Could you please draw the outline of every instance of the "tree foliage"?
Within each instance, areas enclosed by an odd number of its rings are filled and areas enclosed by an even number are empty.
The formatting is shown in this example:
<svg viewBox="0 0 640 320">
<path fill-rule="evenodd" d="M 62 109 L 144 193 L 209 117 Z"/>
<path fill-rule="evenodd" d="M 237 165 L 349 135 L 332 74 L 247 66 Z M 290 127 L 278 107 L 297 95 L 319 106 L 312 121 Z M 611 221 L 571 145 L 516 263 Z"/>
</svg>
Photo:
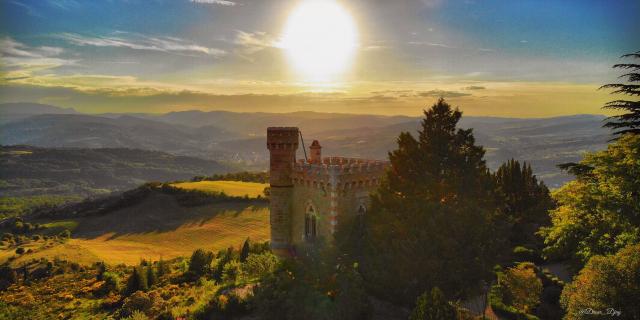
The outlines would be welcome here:
<svg viewBox="0 0 640 320">
<path fill-rule="evenodd" d="M 503 213 L 511 225 L 511 229 L 510 240 L 513 247 L 520 245 L 535 246 L 537 247 L 542 245 L 539 238 L 535 236 L 535 232 L 542 226 L 549 224 L 549 217 L 547 211 L 553 207 L 553 202 L 548 189 L 545 184 L 534 175 L 530 165 L 525 162 L 521 165 L 519 161 L 511 159 L 500 166 L 494 174 L 497 191 L 499 195 Z"/>
<path fill-rule="evenodd" d="M 640 245 L 630 245 L 614 255 L 592 257 L 571 284 L 567 285 L 562 292 L 561 302 L 567 311 L 566 319 L 570 320 L 585 319 L 607 319 L 611 318 L 622 319 L 640 319 L 640 308 L 638 304 L 640 300 Z M 592 310 L 596 312 L 603 312 L 600 316 L 583 312 L 586 310 Z M 618 316 L 613 316 L 612 311 L 620 311 Z"/>
<path fill-rule="evenodd" d="M 503 273 L 499 279 L 500 285 L 504 286 L 505 302 L 526 313 L 531 313 L 540 302 L 540 298 L 543 288 L 542 281 L 536 276 L 534 264 L 529 263 L 521 263 L 516 266 L 508 269 Z"/>
<path fill-rule="evenodd" d="M 579 165 L 584 168 L 574 181 L 568 183 L 552 195 L 558 203 L 558 207 L 550 212 L 552 225 L 540 231 L 545 238 L 545 252 L 549 257 L 573 259 L 575 266 L 579 267 L 588 261 L 592 256 L 612 254 L 629 244 L 640 243 L 640 160 L 640 135 L 626 135 L 608 146 L 607 150 L 586 155 Z"/>
<path fill-rule="evenodd" d="M 409 318 L 411 320 L 447 320 L 456 319 L 456 313 L 455 309 L 448 301 L 440 289 L 435 286 L 429 293 L 425 292 L 417 298 L 416 305 Z"/>
<path fill-rule="evenodd" d="M 626 113 L 618 115 L 609 118 L 605 126 L 617 130 L 614 134 L 618 135 L 622 135 L 626 133 L 640 134 L 640 102 L 637 97 L 640 96 L 640 84 L 635 84 L 640 82 L 640 64 L 634 63 L 623 63 L 612 66 L 616 68 L 628 71 L 619 78 L 626 78 L 626 82 L 607 84 L 600 88 L 613 89 L 612 94 L 623 94 L 631 97 L 624 99 L 620 99 L 608 102 L 603 108 L 608 109 L 621 110 Z M 636 59 L 640 58 L 640 51 L 634 53 L 623 55 L 622 58 L 632 58 Z"/>
<path fill-rule="evenodd" d="M 209 251 L 206 251 L 202 249 L 196 249 L 192 254 L 189 264 L 188 272 L 198 278 L 206 274 L 210 271 L 211 263 L 213 259 L 213 253 Z"/>
<path fill-rule="evenodd" d="M 493 180 L 483 160 L 484 152 L 481 146 L 476 146 L 472 131 L 455 128 L 462 114 L 441 99 L 426 112 L 417 138 L 406 132 L 399 135 L 398 148 L 389 154 L 391 165 L 379 187 L 373 195 L 371 209 L 365 216 L 360 241 L 351 241 L 351 231 L 343 229 L 338 232 L 338 243 L 347 254 L 360 262 L 363 275 L 375 294 L 408 305 L 426 288 L 441 287 L 446 294 L 461 295 L 475 286 L 487 273 L 495 258 L 496 238 L 494 220 L 497 210 Z M 363 243 L 359 247 L 352 243 Z"/>
</svg>

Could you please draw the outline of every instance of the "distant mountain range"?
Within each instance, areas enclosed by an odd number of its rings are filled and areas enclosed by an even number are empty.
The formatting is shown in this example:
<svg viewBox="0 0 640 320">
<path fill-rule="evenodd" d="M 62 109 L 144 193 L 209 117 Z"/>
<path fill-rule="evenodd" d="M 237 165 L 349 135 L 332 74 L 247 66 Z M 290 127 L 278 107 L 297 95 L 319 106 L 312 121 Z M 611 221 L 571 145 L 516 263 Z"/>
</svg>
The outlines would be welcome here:
<svg viewBox="0 0 640 320">
<path fill-rule="evenodd" d="M 281 113 L 238 113 L 223 111 L 204 112 L 200 111 L 173 112 L 165 114 L 83 114 L 70 109 L 38 104 L 21 103 L 17 104 L 0 104 L 0 144 L 5 145 L 21 144 L 52 148 L 131 148 L 161 151 L 174 154 L 235 163 L 249 169 L 267 169 L 268 155 L 265 145 L 266 127 L 271 126 L 296 126 L 300 128 L 308 145 L 314 138 L 320 141 L 325 155 L 336 155 L 385 159 L 388 152 L 395 147 L 395 140 L 401 131 L 416 132 L 420 121 L 419 117 L 365 115 L 307 112 Z M 556 164 L 579 160 L 585 152 L 603 149 L 610 138 L 609 130 L 601 128 L 604 115 L 576 115 L 555 118 L 528 119 L 463 116 L 460 126 L 473 129 L 477 141 L 486 148 L 488 165 L 495 170 L 503 161 L 513 158 L 530 162 L 535 172 L 550 186 L 557 187 L 571 178 L 560 172 Z"/>
</svg>

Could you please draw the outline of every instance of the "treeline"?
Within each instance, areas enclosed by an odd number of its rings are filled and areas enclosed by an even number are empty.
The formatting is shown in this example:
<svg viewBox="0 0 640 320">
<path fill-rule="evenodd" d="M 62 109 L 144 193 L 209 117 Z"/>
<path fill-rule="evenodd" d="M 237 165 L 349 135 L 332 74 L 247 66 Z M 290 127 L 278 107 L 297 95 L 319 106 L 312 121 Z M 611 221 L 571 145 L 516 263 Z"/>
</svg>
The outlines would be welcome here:
<svg viewBox="0 0 640 320">
<path fill-rule="evenodd" d="M 269 183 L 269 172 L 256 172 L 243 171 L 239 172 L 222 174 L 216 174 L 209 176 L 196 176 L 191 179 L 192 182 L 203 181 L 240 181 L 244 182 Z"/>
</svg>

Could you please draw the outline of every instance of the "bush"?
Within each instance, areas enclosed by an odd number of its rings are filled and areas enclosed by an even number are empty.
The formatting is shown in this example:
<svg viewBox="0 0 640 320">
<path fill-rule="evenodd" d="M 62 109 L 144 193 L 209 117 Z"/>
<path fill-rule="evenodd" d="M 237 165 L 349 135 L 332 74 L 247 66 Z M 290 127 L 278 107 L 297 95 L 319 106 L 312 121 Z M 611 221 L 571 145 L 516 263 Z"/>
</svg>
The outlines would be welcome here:
<svg viewBox="0 0 640 320">
<path fill-rule="evenodd" d="M 206 274 L 210 271 L 211 263 L 213 259 L 213 253 L 209 251 L 206 251 L 202 249 L 196 249 L 192 254 L 190 259 L 188 272 L 193 275 L 197 278 L 199 278 Z"/>
<path fill-rule="evenodd" d="M 270 252 L 266 252 L 261 254 L 250 254 L 246 260 L 243 264 L 243 269 L 249 276 L 261 278 L 274 271 L 278 264 L 278 258 Z"/>
<path fill-rule="evenodd" d="M 71 233 L 70 230 L 66 229 L 61 232 L 60 232 L 58 236 L 63 239 L 69 239 L 71 237 Z"/>
<path fill-rule="evenodd" d="M 543 287 L 542 282 L 536 275 L 535 270 L 535 265 L 528 263 L 520 263 L 515 267 L 507 269 L 498 280 L 500 284 L 505 288 L 504 297 L 507 303 L 526 313 L 531 313 L 534 308 L 539 304 Z"/>
<path fill-rule="evenodd" d="M 222 280 L 225 282 L 231 283 L 235 284 L 242 276 L 243 275 L 242 266 L 240 262 L 236 260 L 233 260 L 224 265 L 223 272 Z"/>
<path fill-rule="evenodd" d="M 126 320 L 147 320 L 149 319 L 146 315 L 145 313 L 135 310 L 129 317 L 125 318 L 122 319 Z"/>
<path fill-rule="evenodd" d="M 25 249 L 22 247 L 20 247 L 16 249 L 15 252 L 15 253 L 20 255 L 25 253 Z"/>
<path fill-rule="evenodd" d="M 640 244 L 627 246 L 614 255 L 604 256 L 593 256 L 572 282 L 565 287 L 562 293 L 561 302 L 567 313 L 566 319 L 570 320 L 579 319 L 586 319 L 588 315 L 582 315 L 579 311 L 588 308 L 598 311 L 606 312 L 609 307 L 621 312 L 618 318 L 623 319 L 640 319 L 640 309 L 638 305 L 640 298 Z"/>
<path fill-rule="evenodd" d="M 104 282 L 101 287 L 97 294 L 100 296 L 108 295 L 110 293 L 115 293 L 119 292 L 120 288 L 120 279 L 118 275 L 114 273 L 110 272 L 103 272 L 102 278 Z"/>
<path fill-rule="evenodd" d="M 132 295 L 125 299 L 122 308 L 123 313 L 126 315 L 133 315 L 135 311 L 146 313 L 152 308 L 153 302 L 147 293 L 140 291 L 135 291 Z"/>
<path fill-rule="evenodd" d="M 2 291 L 6 289 L 17 281 L 17 275 L 14 269 L 6 265 L 0 267 L 0 291 Z"/>
<path fill-rule="evenodd" d="M 425 292 L 417 298 L 415 307 L 410 316 L 409 320 L 448 320 L 456 318 L 456 310 L 448 301 L 440 289 L 434 286 L 430 293 Z"/>
</svg>

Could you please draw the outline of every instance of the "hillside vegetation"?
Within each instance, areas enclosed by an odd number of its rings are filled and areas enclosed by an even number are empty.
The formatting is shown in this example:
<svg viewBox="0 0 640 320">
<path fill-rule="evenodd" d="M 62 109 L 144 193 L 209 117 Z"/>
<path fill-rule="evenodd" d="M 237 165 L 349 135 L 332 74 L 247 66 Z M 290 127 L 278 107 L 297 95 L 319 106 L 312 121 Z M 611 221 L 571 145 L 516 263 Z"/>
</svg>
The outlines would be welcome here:
<svg viewBox="0 0 640 320">
<path fill-rule="evenodd" d="M 238 244 L 248 237 L 257 241 L 265 241 L 270 238 L 269 211 L 266 202 L 256 198 L 264 189 L 260 183 L 226 182 L 216 185 L 216 192 L 223 192 L 229 196 L 222 196 L 218 193 L 204 192 L 184 186 L 180 188 L 166 187 L 168 185 L 147 185 L 119 196 L 114 196 L 101 200 L 92 200 L 43 213 L 43 217 L 30 220 L 29 225 L 40 226 L 28 232 L 26 236 L 37 234 L 52 237 L 68 229 L 72 237 L 60 243 L 52 243 L 52 239 L 20 237 L 15 243 L 3 242 L 0 252 L 0 264 L 8 260 L 15 266 L 32 259 L 51 259 L 58 258 L 89 265 L 97 261 L 112 263 L 136 264 L 142 259 L 172 258 L 187 255 L 197 248 L 205 248 L 209 250 L 221 250 Z M 14 254 L 18 247 L 31 252 L 20 255 Z M 15 231 L 5 225 L 5 232 Z"/>
<path fill-rule="evenodd" d="M 230 167 L 218 162 L 190 157 L 172 155 L 165 152 L 130 149 L 49 149 L 26 146 L 2 146 L 0 150 L 0 192 L 1 196 L 63 195 L 84 196 L 108 193 L 114 191 L 129 189 L 149 181 L 169 181 L 189 179 L 194 176 L 228 172 Z"/>
</svg>

